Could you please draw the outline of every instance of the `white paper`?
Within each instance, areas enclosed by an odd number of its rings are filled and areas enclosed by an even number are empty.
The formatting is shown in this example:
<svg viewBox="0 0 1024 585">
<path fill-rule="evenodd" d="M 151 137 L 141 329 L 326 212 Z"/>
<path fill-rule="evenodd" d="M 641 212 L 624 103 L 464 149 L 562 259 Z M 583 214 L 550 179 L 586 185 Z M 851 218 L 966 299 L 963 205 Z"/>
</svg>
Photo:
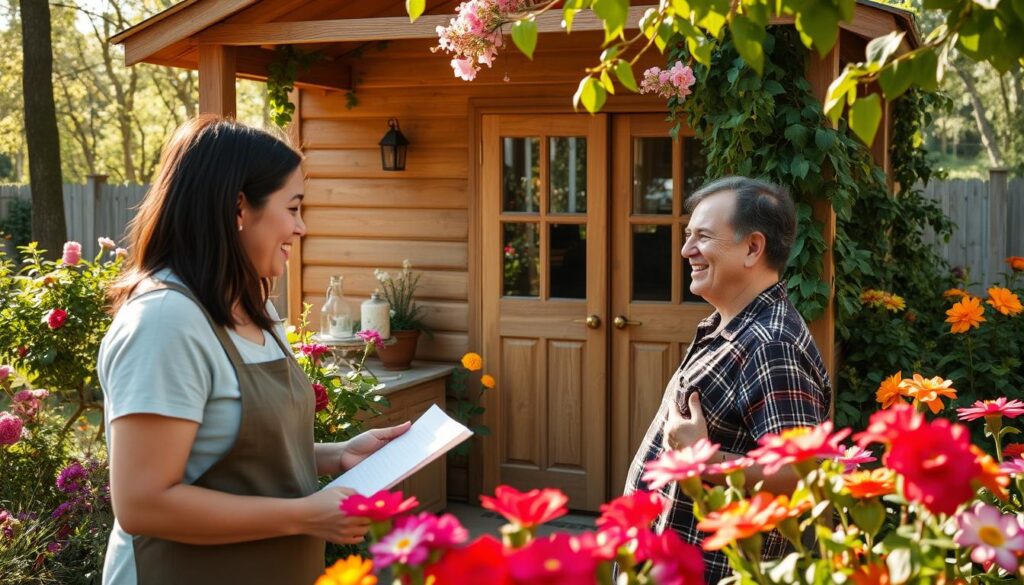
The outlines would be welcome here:
<svg viewBox="0 0 1024 585">
<path fill-rule="evenodd" d="M 470 430 L 450 417 L 434 403 L 403 435 L 395 439 L 331 482 L 327 487 L 349 487 L 361 494 L 369 496 L 383 489 L 389 489 L 439 457 L 472 435 Z"/>
</svg>

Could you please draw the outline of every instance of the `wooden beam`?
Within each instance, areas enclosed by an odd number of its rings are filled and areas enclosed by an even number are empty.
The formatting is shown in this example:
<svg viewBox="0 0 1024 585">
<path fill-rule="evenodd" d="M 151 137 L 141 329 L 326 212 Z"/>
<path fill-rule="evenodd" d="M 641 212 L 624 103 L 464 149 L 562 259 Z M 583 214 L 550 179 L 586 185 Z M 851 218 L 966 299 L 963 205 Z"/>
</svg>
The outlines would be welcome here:
<svg viewBox="0 0 1024 585">
<path fill-rule="evenodd" d="M 126 67 L 140 62 L 162 49 L 180 40 L 191 36 L 256 2 L 258 0 L 219 0 L 217 1 L 197 2 L 174 12 L 151 25 L 133 34 L 123 33 L 114 38 L 124 43 Z"/>
<path fill-rule="evenodd" d="M 886 11 L 858 3 L 855 7 L 854 19 L 850 22 L 840 21 L 840 28 L 848 30 L 865 38 L 871 39 L 886 35 L 902 28 L 897 25 L 896 16 Z"/>
<path fill-rule="evenodd" d="M 234 117 L 236 112 L 235 76 L 236 72 L 236 48 L 217 45 L 201 46 L 199 52 L 199 107 L 200 113 L 212 113 L 227 117 Z"/>
<path fill-rule="evenodd" d="M 248 23 L 227 23 L 214 26 L 196 35 L 195 40 L 201 44 L 258 45 L 300 44 L 344 42 L 364 42 L 384 40 L 437 38 L 436 26 L 447 26 L 454 15 L 423 15 L 414 24 L 406 17 L 389 17 L 292 22 Z M 561 10 L 553 10 L 537 16 L 538 33 L 565 31 L 561 25 L 563 15 Z M 590 31 L 603 29 L 603 24 L 590 10 L 578 13 L 572 25 L 572 31 Z M 654 6 L 634 6 L 629 9 L 626 28 L 635 29 L 644 13 Z"/>
<path fill-rule="evenodd" d="M 299 73 L 295 83 L 296 87 L 311 89 L 320 89 L 345 91 L 352 89 L 352 78 L 351 65 L 326 61 L 321 61 L 311 65 L 308 70 Z M 276 57 L 273 51 L 252 47 L 237 47 L 237 75 L 242 78 L 263 81 L 267 79 L 269 65 L 275 61 Z M 199 45 L 200 52 L 207 45 Z"/>
<path fill-rule="evenodd" d="M 288 323 L 298 326 L 302 311 L 303 299 L 302 292 L 303 288 L 302 277 L 302 238 L 295 238 L 292 243 L 292 250 L 287 265 L 287 281 L 286 296 L 288 311 Z M 294 148 L 302 150 L 301 91 L 298 89 L 293 89 L 289 94 L 289 99 L 295 106 L 292 120 L 287 129 L 290 142 Z"/>
</svg>

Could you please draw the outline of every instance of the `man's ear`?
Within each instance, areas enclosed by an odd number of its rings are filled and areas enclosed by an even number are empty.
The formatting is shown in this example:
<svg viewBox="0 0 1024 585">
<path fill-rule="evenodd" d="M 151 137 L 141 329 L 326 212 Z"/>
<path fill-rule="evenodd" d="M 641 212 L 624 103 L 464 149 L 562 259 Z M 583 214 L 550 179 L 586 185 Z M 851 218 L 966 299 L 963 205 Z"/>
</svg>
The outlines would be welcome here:
<svg viewBox="0 0 1024 585">
<path fill-rule="evenodd" d="M 747 248 L 747 252 L 744 263 L 745 267 L 750 268 L 754 267 L 764 255 L 766 250 L 766 239 L 763 233 L 755 231 L 746 237 Z"/>
</svg>

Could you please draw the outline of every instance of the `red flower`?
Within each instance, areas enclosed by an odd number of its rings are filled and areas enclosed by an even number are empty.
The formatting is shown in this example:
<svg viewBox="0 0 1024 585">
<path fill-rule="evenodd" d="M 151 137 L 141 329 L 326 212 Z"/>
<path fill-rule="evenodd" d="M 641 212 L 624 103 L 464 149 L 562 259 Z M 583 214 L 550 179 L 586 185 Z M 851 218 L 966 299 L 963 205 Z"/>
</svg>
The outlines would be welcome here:
<svg viewBox="0 0 1024 585">
<path fill-rule="evenodd" d="M 904 476 L 904 491 L 908 500 L 919 502 L 931 511 L 950 515 L 954 513 L 959 505 L 973 498 L 976 493 L 971 481 L 978 477 L 982 470 L 970 448 L 970 435 L 966 427 L 941 418 L 913 429 L 905 431 L 894 440 L 884 462 L 886 466 Z"/>
<path fill-rule="evenodd" d="M 56 308 L 48 312 L 45 317 L 45 320 L 50 330 L 56 330 L 62 327 L 68 319 L 68 313 L 64 310 Z"/>
<path fill-rule="evenodd" d="M 300 352 L 309 358 L 313 364 L 318 364 L 322 356 L 330 351 L 330 349 L 326 344 L 302 344 L 300 347 Z"/>
<path fill-rule="evenodd" d="M 580 546 L 590 551 L 593 558 L 599 562 L 613 560 L 617 557 L 619 548 L 630 541 L 638 531 L 637 527 L 626 529 L 616 525 L 609 525 L 596 532 L 585 532 L 578 535 Z"/>
<path fill-rule="evenodd" d="M 888 446 L 905 433 L 918 428 L 924 423 L 924 417 L 910 405 L 904 402 L 896 402 L 890 408 L 878 411 L 872 414 L 869 420 L 869 424 L 866 430 L 853 436 L 859 446 L 864 447 L 872 443 L 880 443 Z"/>
<path fill-rule="evenodd" d="M 449 550 L 439 562 L 427 568 L 426 573 L 427 577 L 433 577 L 436 584 L 485 583 L 489 585 L 511 585 L 512 583 L 502 544 L 490 535 L 484 535 L 464 548 Z"/>
<path fill-rule="evenodd" d="M 851 431 L 846 428 L 832 434 L 832 421 L 827 421 L 815 427 L 800 427 L 787 429 L 778 434 L 767 434 L 758 439 L 760 447 L 749 452 L 748 456 L 755 459 L 756 463 L 763 466 L 765 475 L 771 475 L 787 464 L 797 464 L 810 459 L 840 457 L 846 453 L 840 443 Z"/>
<path fill-rule="evenodd" d="M 674 530 L 669 529 L 658 535 L 648 531 L 641 534 L 638 540 L 637 559 L 641 561 L 651 560 L 653 565 L 649 574 L 658 585 L 704 585 L 704 561 L 701 549 L 683 541 Z"/>
<path fill-rule="evenodd" d="M 596 580 L 596 561 L 593 557 L 591 551 L 583 546 L 579 539 L 560 532 L 544 538 L 535 539 L 522 548 L 513 552 L 508 556 L 509 570 L 515 583 L 525 585 L 593 585 Z M 478 579 L 469 582 L 480 583 Z"/>
<path fill-rule="evenodd" d="M 387 520 L 413 509 L 420 504 L 414 495 L 405 500 L 401 491 L 392 492 L 382 490 L 369 497 L 358 494 L 351 495 L 342 500 L 338 506 L 341 511 L 351 516 L 365 517 L 374 522 L 379 522 Z"/>
<path fill-rule="evenodd" d="M 1009 400 L 1005 397 L 1000 397 L 994 400 L 977 401 L 970 407 L 956 409 L 960 420 L 971 421 L 988 416 L 1005 416 L 1009 418 L 1015 418 L 1024 413 L 1024 403 L 1019 400 Z"/>
<path fill-rule="evenodd" d="M 26 357 L 29 351 L 27 347 L 25 346 L 19 346 L 17 349 L 17 353 L 20 359 L 21 357 L 22 359 Z"/>
<path fill-rule="evenodd" d="M 1003 447 L 1003 455 L 1005 460 L 1021 457 L 1024 453 L 1024 443 L 1010 443 Z"/>
<path fill-rule="evenodd" d="M 523 493 L 509 486 L 497 486 L 494 497 L 480 496 L 482 507 L 502 515 L 511 523 L 523 528 L 532 528 L 567 514 L 566 504 L 569 499 L 564 493 L 556 489 L 533 490 Z"/>
<path fill-rule="evenodd" d="M 647 528 L 665 509 L 666 500 L 658 493 L 639 491 L 629 495 L 622 496 L 600 507 L 601 515 L 596 521 L 597 527 L 605 527 L 616 526 L 626 529 L 634 527 L 641 528 Z"/>
<path fill-rule="evenodd" d="M 326 387 L 319 383 L 313 383 L 312 385 L 315 395 L 315 411 L 319 412 L 328 406 L 329 402 L 329 396 Z"/>
</svg>

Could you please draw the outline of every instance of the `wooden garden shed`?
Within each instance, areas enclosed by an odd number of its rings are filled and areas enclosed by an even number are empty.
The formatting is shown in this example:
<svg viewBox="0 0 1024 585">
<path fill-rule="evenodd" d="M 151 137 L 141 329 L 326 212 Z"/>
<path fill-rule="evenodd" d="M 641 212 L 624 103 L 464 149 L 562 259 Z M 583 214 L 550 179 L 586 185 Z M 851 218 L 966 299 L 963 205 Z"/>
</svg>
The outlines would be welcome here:
<svg viewBox="0 0 1024 585">
<path fill-rule="evenodd" d="M 298 77 L 291 134 L 305 153 L 307 235 L 293 253 L 287 288 L 290 315 L 297 315 L 303 301 L 319 308 L 330 275 L 343 274 L 347 298 L 355 305 L 375 290 L 374 268 L 395 271 L 406 258 L 423 276 L 418 296 L 436 333 L 420 342 L 418 358 L 454 362 L 466 351 L 480 351 L 499 385 L 486 399 L 485 423 L 492 427 L 472 476 L 485 491 L 502 482 L 522 488 L 552 485 L 568 492 L 573 508 L 592 510 L 622 489 L 627 466 L 700 319 L 709 314 L 709 306 L 690 296 L 679 251 L 686 222 L 681 199 L 704 181 L 699 145 L 685 128 L 679 141 L 670 140 L 664 99 L 619 92 L 597 116 L 574 112 L 570 101 L 585 67 L 594 65 L 602 35 L 598 21 L 578 15 L 571 36 L 560 32 L 560 10 L 539 18 L 540 40 L 532 62 L 509 45 L 472 83 L 454 77 L 447 56 L 429 51 L 437 42 L 435 27 L 448 22 L 459 1 L 428 0 L 425 15 L 411 25 L 400 0 L 185 0 L 112 38 L 124 47 L 126 64 L 146 63 L 200 70 L 200 110 L 231 116 L 235 111 L 235 78 L 265 79 L 275 46 L 290 44 L 327 56 Z M 853 22 L 843 24 L 838 44 L 824 59 L 810 56 L 807 77 L 820 97 L 847 61 L 863 60 L 866 41 L 894 30 L 908 30 L 908 45 L 917 39 L 910 15 L 881 4 L 860 1 Z M 378 143 L 394 117 L 410 143 L 405 171 L 383 171 Z M 834 366 L 834 314 L 811 325 L 828 364 Z M 875 158 L 888 173 L 888 114 L 874 145 Z M 831 244 L 835 217 L 825 203 L 817 210 Z M 638 70 L 665 62 L 652 51 Z M 635 26 L 647 6 L 632 6 L 630 21 Z"/>
</svg>

